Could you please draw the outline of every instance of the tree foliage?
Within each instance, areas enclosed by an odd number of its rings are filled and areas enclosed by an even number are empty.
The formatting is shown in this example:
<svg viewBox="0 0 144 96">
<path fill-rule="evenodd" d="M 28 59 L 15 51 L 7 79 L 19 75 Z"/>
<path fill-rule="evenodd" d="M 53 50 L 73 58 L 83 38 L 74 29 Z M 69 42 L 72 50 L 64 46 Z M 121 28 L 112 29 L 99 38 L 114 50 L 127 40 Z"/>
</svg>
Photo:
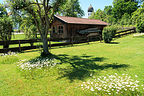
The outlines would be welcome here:
<svg viewBox="0 0 144 96">
<path fill-rule="evenodd" d="M 131 16 L 127 13 L 125 13 L 122 17 L 119 22 L 120 25 L 131 25 L 132 24 L 131 20 Z"/>
<path fill-rule="evenodd" d="M 94 12 L 90 18 L 93 19 L 99 19 L 104 21 L 112 25 L 114 24 L 121 25 L 137 25 L 137 23 L 141 22 L 142 19 L 143 21 L 144 15 L 144 0 L 114 0 L 113 2 L 113 6 L 105 6 L 104 10 L 102 10 L 98 9 L 95 13 Z"/>
<path fill-rule="evenodd" d="M 11 19 L 7 16 L 2 16 L 4 17 L 0 17 L 0 40 L 5 41 L 10 41 L 11 39 L 12 25 Z"/>
<path fill-rule="evenodd" d="M 0 4 L 0 17 L 4 17 L 2 16 L 7 15 L 7 12 L 4 6 L 5 5 Z"/>
<path fill-rule="evenodd" d="M 61 7 L 59 13 L 63 15 L 64 16 L 77 17 L 82 17 L 84 14 L 84 12 L 81 8 L 79 2 L 79 0 L 67 0 L 65 4 L 62 6 Z"/>
<path fill-rule="evenodd" d="M 133 12 L 137 10 L 138 6 L 138 5 L 137 1 L 133 0 L 114 0 L 113 4 L 113 8 L 112 11 L 113 15 L 117 20 L 122 18 L 123 15 L 127 13 L 127 14 L 131 15 Z"/>
<path fill-rule="evenodd" d="M 4 42 L 4 46 L 2 47 L 7 48 L 9 47 L 9 44 L 8 44 L 11 39 L 12 29 L 12 23 L 11 18 L 7 15 L 7 11 L 6 10 L 2 4 L 0 4 L 0 40 Z"/>
<path fill-rule="evenodd" d="M 106 16 L 103 10 L 99 9 L 94 13 L 92 13 L 92 14 L 89 18 L 102 20 L 104 21 L 106 17 Z"/>
<path fill-rule="evenodd" d="M 144 34 L 144 20 L 140 22 L 137 24 L 137 31 L 141 33 L 142 31 Z"/>
<path fill-rule="evenodd" d="M 112 14 L 112 6 L 105 6 L 104 11 L 105 14 L 110 15 Z"/>
<path fill-rule="evenodd" d="M 132 22 L 133 24 L 137 24 L 144 20 L 144 8 L 143 7 L 138 9 L 134 12 L 133 12 L 132 16 L 131 19 L 132 17 Z"/>
</svg>

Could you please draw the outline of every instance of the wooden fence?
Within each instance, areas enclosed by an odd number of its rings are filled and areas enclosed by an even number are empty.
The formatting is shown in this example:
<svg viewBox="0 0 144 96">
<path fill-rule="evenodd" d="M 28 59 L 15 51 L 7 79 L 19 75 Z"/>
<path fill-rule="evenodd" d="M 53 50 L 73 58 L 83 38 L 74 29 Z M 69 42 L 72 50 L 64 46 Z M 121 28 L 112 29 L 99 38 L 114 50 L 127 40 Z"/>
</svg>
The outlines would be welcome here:
<svg viewBox="0 0 144 96">
<path fill-rule="evenodd" d="M 6 48 L 0 49 L 0 53 L 5 53 L 9 51 L 17 51 L 21 52 L 21 51 L 30 49 L 34 49 L 42 47 L 42 45 L 40 45 L 34 46 L 34 43 L 39 42 L 43 42 L 39 39 L 35 39 L 31 40 L 13 40 L 9 41 L 9 45 L 18 44 L 19 46 L 20 47 L 10 48 Z M 71 45 L 69 44 L 73 45 L 74 44 L 85 43 L 88 41 L 85 41 L 84 42 L 84 38 L 80 38 L 83 39 L 83 41 L 79 41 L 77 42 L 73 40 L 77 40 L 75 39 L 79 37 L 73 37 L 71 38 L 66 38 L 56 39 L 52 39 L 48 38 L 48 43 L 49 43 L 48 47 L 52 48 L 50 47 L 60 46 Z M 59 43 L 51 44 L 51 41 L 66 41 L 68 42 L 63 42 Z M 30 45 L 31 46 L 26 46 L 22 47 L 21 44 L 26 44 L 24 43 L 29 43 Z M 0 45 L 4 45 L 4 42 L 2 41 L 0 41 Z M 87 39 L 86 37 L 85 40 Z"/>
<path fill-rule="evenodd" d="M 13 40 L 9 41 L 9 45 L 18 44 L 19 46 L 20 47 L 10 48 L 6 48 L 0 49 L 0 53 L 5 53 L 9 51 L 21 51 L 30 49 L 34 49 L 42 47 L 42 45 L 34 46 L 34 43 L 37 42 L 41 42 L 41 40 L 39 39 L 34 39 L 30 40 Z M 69 45 L 72 44 L 70 45 L 82 43 L 88 43 L 88 45 L 90 41 L 94 41 L 92 40 L 90 40 L 89 34 L 88 36 L 82 37 L 77 37 L 79 36 L 75 37 L 68 38 L 54 39 L 48 38 L 49 44 L 48 46 L 50 47 L 61 46 Z M 134 33 L 136 32 L 136 28 L 134 27 L 127 29 L 123 31 L 123 30 L 116 33 L 116 37 L 115 35 L 116 38 L 119 37 L 129 34 Z M 57 43 L 55 44 L 51 44 L 51 41 L 64 41 L 64 40 L 68 42 Z M 31 45 L 29 46 L 22 47 L 21 44 L 26 44 L 24 43 L 28 43 Z M 0 41 L 0 45 L 4 45 L 4 42 L 2 41 Z M 100 41 L 102 39 L 101 36 L 99 36 L 95 38 L 99 38 Z"/>
<path fill-rule="evenodd" d="M 129 28 L 128 27 L 124 28 L 122 31 L 118 31 L 115 36 L 115 37 L 119 37 L 130 34 L 135 33 L 136 33 L 136 27 L 133 27 Z"/>
</svg>

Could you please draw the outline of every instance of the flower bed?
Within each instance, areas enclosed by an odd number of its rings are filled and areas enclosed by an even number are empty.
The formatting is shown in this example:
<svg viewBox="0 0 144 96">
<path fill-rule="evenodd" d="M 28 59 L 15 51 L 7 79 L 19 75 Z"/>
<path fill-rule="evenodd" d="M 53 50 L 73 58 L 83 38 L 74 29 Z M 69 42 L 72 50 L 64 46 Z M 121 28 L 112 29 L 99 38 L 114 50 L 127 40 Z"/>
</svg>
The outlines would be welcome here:
<svg viewBox="0 0 144 96">
<path fill-rule="evenodd" d="M 101 96 L 101 95 L 103 96 L 108 95 L 117 96 L 121 96 L 122 94 L 126 96 L 135 96 L 144 94 L 140 92 L 143 90 L 144 92 L 144 90 L 143 85 L 140 85 L 139 82 L 140 81 L 134 80 L 129 76 L 126 74 L 122 74 L 122 76 L 117 75 L 117 73 L 116 73 L 113 75 L 101 76 L 97 78 L 95 78 L 92 80 L 86 81 L 88 82 L 83 82 L 83 84 L 81 84 L 81 88 L 84 90 L 88 90 L 92 92 L 97 96 Z M 142 87 L 143 89 L 141 89 Z"/>
</svg>

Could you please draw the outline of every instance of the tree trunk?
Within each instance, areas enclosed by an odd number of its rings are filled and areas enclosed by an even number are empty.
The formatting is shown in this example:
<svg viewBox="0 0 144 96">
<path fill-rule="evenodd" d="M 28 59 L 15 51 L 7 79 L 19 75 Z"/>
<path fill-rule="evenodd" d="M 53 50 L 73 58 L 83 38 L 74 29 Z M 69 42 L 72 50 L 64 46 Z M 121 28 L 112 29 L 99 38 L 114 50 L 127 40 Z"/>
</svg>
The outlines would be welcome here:
<svg viewBox="0 0 144 96">
<path fill-rule="evenodd" d="M 43 44 L 43 51 L 41 55 L 44 56 L 50 55 L 50 53 L 48 47 L 48 43 L 47 36 L 43 36 L 42 40 Z"/>
</svg>

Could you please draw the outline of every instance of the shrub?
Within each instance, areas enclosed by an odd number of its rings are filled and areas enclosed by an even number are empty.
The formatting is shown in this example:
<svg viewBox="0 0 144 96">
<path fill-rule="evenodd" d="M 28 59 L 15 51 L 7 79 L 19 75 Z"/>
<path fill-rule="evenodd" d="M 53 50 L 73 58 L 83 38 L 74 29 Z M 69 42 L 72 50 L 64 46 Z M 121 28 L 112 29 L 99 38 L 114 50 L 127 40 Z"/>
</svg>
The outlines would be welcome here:
<svg viewBox="0 0 144 96">
<path fill-rule="evenodd" d="M 141 33 L 142 32 L 144 32 L 144 21 L 141 21 L 141 22 L 137 24 L 137 31 Z"/>
<path fill-rule="evenodd" d="M 115 36 L 117 29 L 117 27 L 113 26 L 107 26 L 109 27 L 105 27 L 103 31 L 103 39 L 105 43 L 110 43 Z"/>
</svg>

